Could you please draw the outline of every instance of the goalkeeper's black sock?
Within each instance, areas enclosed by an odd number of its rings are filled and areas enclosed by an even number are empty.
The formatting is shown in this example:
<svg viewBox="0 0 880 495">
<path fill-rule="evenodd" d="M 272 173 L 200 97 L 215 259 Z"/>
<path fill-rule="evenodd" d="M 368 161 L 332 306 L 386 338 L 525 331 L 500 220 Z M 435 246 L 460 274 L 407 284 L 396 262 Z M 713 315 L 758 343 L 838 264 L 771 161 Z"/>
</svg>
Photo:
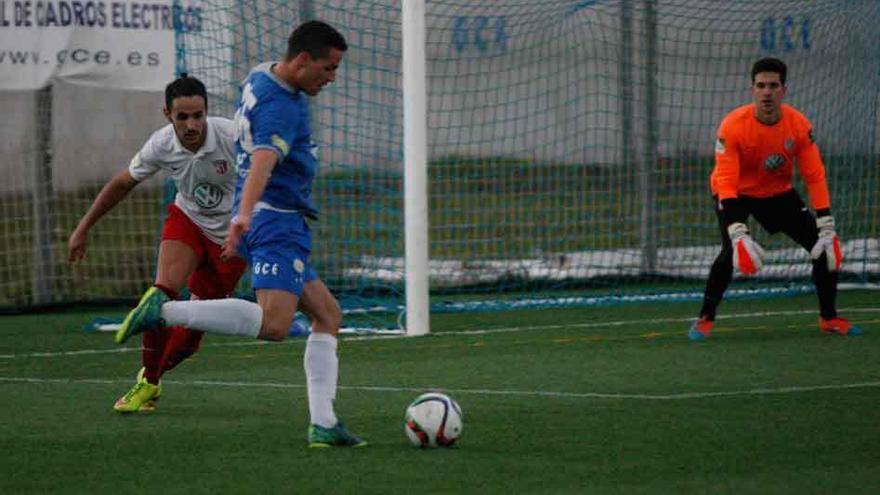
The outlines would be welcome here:
<svg viewBox="0 0 880 495">
<path fill-rule="evenodd" d="M 732 261 L 732 255 L 729 250 L 724 250 L 718 257 L 711 268 L 709 277 L 705 289 L 702 308 L 700 312 L 700 316 L 705 316 L 709 319 L 714 321 L 717 308 L 721 303 L 724 294 L 732 279 L 733 266 Z"/>
<path fill-rule="evenodd" d="M 716 316 L 716 312 L 717 308 L 721 301 L 712 299 L 708 297 L 704 297 L 703 305 L 700 311 L 699 316 L 700 318 L 704 318 L 710 321 L 714 321 Z"/>
<path fill-rule="evenodd" d="M 836 305 L 837 282 L 838 276 L 837 272 L 832 272 L 828 270 L 824 257 L 817 260 L 813 261 L 813 266 L 812 277 L 816 288 L 820 309 L 820 315 L 825 319 L 837 318 Z"/>
</svg>

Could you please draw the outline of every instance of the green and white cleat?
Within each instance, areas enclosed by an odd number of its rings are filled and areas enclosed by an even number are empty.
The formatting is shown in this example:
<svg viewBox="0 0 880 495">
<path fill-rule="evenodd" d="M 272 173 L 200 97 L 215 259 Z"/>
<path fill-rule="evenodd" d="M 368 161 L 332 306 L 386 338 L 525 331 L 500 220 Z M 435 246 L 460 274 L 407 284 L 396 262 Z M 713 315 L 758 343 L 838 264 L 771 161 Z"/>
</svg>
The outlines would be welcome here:
<svg viewBox="0 0 880 495">
<path fill-rule="evenodd" d="M 144 379 L 142 372 L 138 374 L 139 378 L 135 385 L 123 396 L 118 399 L 113 407 L 115 411 L 121 413 L 152 412 L 156 410 L 155 402 L 161 394 L 161 385 L 155 385 L 151 384 Z"/>
<path fill-rule="evenodd" d="M 348 431 L 342 422 L 338 422 L 333 428 L 327 428 L 313 424 L 308 427 L 308 437 L 309 447 L 314 448 L 343 447 L 351 447 L 358 448 L 368 446 L 367 442 Z"/>
<path fill-rule="evenodd" d="M 162 304 L 169 301 L 168 296 L 161 290 L 156 287 L 152 287 L 144 293 L 137 306 L 126 317 L 115 334 L 115 342 L 119 344 L 123 343 L 131 336 L 162 326 L 164 323 L 161 317 L 161 310 Z"/>
</svg>

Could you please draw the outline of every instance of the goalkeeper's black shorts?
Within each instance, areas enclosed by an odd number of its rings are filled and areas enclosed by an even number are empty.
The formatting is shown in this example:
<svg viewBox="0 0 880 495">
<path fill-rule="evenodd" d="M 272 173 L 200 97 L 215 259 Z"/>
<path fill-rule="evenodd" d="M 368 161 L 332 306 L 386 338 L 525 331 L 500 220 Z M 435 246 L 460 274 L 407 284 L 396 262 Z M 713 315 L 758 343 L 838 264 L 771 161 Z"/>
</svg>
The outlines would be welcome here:
<svg viewBox="0 0 880 495">
<path fill-rule="evenodd" d="M 807 249 L 811 248 L 818 238 L 818 232 L 814 215 L 802 200 L 796 190 L 792 189 L 784 193 L 766 198 L 759 198 L 744 196 L 739 196 L 739 206 L 745 215 L 754 217 L 761 226 L 771 235 L 781 231 Z M 720 203 L 717 196 L 713 196 L 715 209 L 722 232 L 722 237 L 725 241 L 729 242 L 726 224 L 719 207 Z"/>
</svg>

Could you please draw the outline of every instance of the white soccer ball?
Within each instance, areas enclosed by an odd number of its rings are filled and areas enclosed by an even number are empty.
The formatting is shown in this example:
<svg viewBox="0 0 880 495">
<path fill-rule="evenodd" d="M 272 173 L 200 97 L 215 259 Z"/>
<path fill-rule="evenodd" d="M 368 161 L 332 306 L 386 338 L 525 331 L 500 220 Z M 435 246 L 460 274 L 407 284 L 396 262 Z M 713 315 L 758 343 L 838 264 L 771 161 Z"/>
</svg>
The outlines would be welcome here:
<svg viewBox="0 0 880 495">
<path fill-rule="evenodd" d="M 407 408 L 405 416 L 405 433 L 413 445 L 424 448 L 443 447 L 452 446 L 460 436 L 462 429 L 462 411 L 458 404 L 450 397 L 444 394 L 434 392 L 424 394 L 416 398 Z"/>
</svg>

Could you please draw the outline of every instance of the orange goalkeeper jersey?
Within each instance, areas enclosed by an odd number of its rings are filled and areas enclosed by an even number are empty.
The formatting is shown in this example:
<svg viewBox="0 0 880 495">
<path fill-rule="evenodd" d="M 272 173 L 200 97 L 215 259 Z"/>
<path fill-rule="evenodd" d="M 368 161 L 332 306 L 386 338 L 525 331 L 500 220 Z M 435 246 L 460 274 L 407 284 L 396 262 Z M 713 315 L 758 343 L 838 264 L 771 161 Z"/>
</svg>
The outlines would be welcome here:
<svg viewBox="0 0 880 495">
<path fill-rule="evenodd" d="M 811 123 L 798 110 L 786 104 L 782 105 L 782 118 L 774 125 L 765 125 L 756 119 L 754 103 L 735 109 L 724 118 L 718 130 L 715 148 L 715 165 L 710 181 L 712 193 L 723 199 L 745 196 L 763 198 L 778 195 L 791 189 L 795 163 L 806 186 L 812 207 L 816 210 L 830 208 L 830 200 L 823 165 L 818 148 L 813 139 Z"/>
</svg>

